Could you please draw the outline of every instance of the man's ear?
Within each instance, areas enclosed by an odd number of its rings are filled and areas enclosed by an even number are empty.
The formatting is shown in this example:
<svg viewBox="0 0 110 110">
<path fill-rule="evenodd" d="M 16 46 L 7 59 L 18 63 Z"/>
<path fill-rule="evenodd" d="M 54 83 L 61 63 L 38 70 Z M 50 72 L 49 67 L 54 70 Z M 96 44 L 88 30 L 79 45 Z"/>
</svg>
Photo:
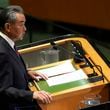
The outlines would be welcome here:
<svg viewBox="0 0 110 110">
<path fill-rule="evenodd" d="M 8 32 L 10 32 L 10 23 L 5 23 L 5 30 Z"/>
</svg>

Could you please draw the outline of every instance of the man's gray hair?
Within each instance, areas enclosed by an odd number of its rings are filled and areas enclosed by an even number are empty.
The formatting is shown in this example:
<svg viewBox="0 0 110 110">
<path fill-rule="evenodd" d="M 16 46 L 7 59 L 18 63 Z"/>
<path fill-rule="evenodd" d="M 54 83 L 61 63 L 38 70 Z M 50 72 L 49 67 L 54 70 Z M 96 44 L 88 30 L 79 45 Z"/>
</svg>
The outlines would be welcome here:
<svg viewBox="0 0 110 110">
<path fill-rule="evenodd" d="M 15 22 L 16 20 L 16 13 L 20 13 L 24 14 L 24 12 L 22 8 L 22 7 L 16 5 L 12 5 L 10 6 L 9 6 L 4 9 L 0 12 L 0 28 L 4 28 L 5 23 L 10 22 Z"/>
</svg>

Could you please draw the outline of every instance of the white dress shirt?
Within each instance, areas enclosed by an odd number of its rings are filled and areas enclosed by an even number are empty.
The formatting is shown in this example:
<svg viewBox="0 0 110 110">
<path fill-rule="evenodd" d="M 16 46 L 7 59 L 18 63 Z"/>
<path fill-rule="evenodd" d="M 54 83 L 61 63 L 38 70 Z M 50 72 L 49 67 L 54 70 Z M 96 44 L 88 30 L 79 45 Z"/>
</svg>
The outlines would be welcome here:
<svg viewBox="0 0 110 110">
<path fill-rule="evenodd" d="M 6 35 L 0 31 L 0 36 L 6 40 L 10 46 L 14 49 L 14 45 L 15 45 L 14 41 L 13 41 Z"/>
</svg>

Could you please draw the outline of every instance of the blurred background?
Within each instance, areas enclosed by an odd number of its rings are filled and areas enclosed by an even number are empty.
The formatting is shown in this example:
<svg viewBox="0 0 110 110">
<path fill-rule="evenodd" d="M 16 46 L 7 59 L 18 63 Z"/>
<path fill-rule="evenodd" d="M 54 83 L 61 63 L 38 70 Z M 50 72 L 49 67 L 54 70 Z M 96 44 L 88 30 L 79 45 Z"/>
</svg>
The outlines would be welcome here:
<svg viewBox="0 0 110 110">
<path fill-rule="evenodd" d="M 87 37 L 89 39 L 94 42 L 94 43 L 101 53 L 102 54 L 104 55 L 108 62 L 110 62 L 110 42 L 109 38 L 110 34 L 110 8 L 109 3 L 110 5 L 110 0 L 0 0 L 0 8 L 3 8 L 9 5 L 18 5 L 22 6 L 25 12 L 27 20 L 26 24 L 27 28 L 27 32 L 25 37 L 23 41 L 17 42 L 18 47 L 19 46 L 21 46 L 25 44 L 42 41 L 42 40 L 46 40 L 55 37 L 57 37 L 68 34 L 74 34 L 74 36 L 78 36 L 82 35 Z"/>
</svg>

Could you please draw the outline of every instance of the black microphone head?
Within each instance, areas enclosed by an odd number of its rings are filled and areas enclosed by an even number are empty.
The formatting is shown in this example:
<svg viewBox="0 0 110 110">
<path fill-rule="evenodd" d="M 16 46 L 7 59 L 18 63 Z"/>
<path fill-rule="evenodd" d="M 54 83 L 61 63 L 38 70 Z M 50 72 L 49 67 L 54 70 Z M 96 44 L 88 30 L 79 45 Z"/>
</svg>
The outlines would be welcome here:
<svg viewBox="0 0 110 110">
<path fill-rule="evenodd" d="M 57 44 L 53 41 L 52 41 L 49 43 L 53 46 Z"/>
<path fill-rule="evenodd" d="M 50 44 L 52 45 L 53 49 L 57 50 L 58 49 L 56 43 L 53 41 L 51 41 Z"/>
</svg>

